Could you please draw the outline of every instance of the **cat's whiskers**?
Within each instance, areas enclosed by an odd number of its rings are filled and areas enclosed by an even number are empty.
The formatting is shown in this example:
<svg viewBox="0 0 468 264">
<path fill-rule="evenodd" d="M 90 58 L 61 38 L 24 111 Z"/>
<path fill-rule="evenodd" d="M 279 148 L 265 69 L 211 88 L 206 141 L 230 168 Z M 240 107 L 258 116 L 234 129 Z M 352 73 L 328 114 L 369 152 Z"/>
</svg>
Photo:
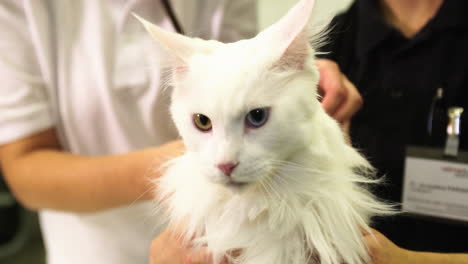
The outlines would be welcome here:
<svg viewBox="0 0 468 264">
<path fill-rule="evenodd" d="M 275 173 L 273 172 L 271 172 L 269 176 L 270 177 L 265 177 L 261 178 L 261 180 L 267 188 L 272 194 L 271 196 L 273 196 L 274 195 L 279 201 L 282 197 L 277 188 L 274 188 L 277 186 L 273 186 L 273 182 L 270 180 L 268 179 L 274 178 Z"/>
<path fill-rule="evenodd" d="M 280 160 L 270 160 L 270 162 L 274 165 L 278 166 L 282 166 L 282 169 L 296 169 L 301 172 L 307 172 L 312 173 L 323 174 L 324 170 L 318 169 L 317 167 L 319 166 L 307 166 L 307 167 L 303 165 L 292 161 Z"/>
<path fill-rule="evenodd" d="M 295 177 L 287 177 L 290 175 L 296 175 L 296 173 L 307 173 L 314 177 L 314 181 L 318 183 L 324 183 L 332 181 L 336 181 L 338 178 L 342 181 L 347 181 L 357 183 L 374 184 L 380 181 L 377 179 L 373 179 L 370 177 L 362 177 L 364 175 L 358 174 L 362 176 L 360 177 L 350 177 L 353 173 L 341 172 L 338 173 L 316 168 L 312 168 L 310 165 L 306 167 L 294 162 L 288 161 L 272 160 L 271 163 L 275 166 L 281 167 L 280 169 L 282 178 L 286 178 L 288 183 L 293 183 L 295 182 L 300 184 L 302 183 L 297 181 L 302 179 Z M 344 174 L 349 176 L 345 177 L 342 177 Z"/>
<path fill-rule="evenodd" d="M 282 204 L 283 210 L 291 212 L 295 210 L 294 209 L 293 206 L 289 203 L 288 202 L 289 200 L 285 198 L 289 195 L 288 192 L 283 191 L 283 187 L 288 183 L 280 174 L 273 172 L 272 172 L 267 182 L 268 186 L 270 186 L 270 190 L 275 193 L 277 198 L 276 202 L 280 202 Z"/>
<path fill-rule="evenodd" d="M 272 166 L 274 169 L 275 173 L 273 177 L 272 178 L 273 180 L 282 181 L 283 184 L 287 184 L 296 183 L 301 184 L 301 183 L 297 177 L 290 177 L 290 175 L 296 175 L 296 173 L 301 173 L 305 172 L 312 173 L 310 174 L 320 172 L 318 171 L 314 172 L 305 167 L 299 165 L 286 162 L 279 162 L 271 161 Z"/>
<path fill-rule="evenodd" d="M 276 166 L 280 167 L 281 165 L 282 169 L 284 169 L 288 168 L 289 169 L 296 169 L 304 171 L 308 169 L 310 169 L 309 168 L 297 163 L 289 161 L 277 160 L 270 160 L 270 163 Z"/>
<path fill-rule="evenodd" d="M 260 180 L 258 183 L 261 185 L 261 189 L 259 189 L 263 192 L 261 193 L 264 193 L 267 198 L 268 198 L 272 197 L 271 193 L 270 193 L 268 188 L 265 184 L 264 181 Z"/>
</svg>

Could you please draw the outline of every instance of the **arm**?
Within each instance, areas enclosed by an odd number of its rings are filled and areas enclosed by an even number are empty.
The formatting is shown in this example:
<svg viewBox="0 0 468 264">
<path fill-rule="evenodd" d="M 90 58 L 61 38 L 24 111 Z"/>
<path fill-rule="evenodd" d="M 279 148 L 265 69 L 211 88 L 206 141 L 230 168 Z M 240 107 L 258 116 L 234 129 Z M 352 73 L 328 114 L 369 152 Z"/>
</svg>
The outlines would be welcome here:
<svg viewBox="0 0 468 264">
<path fill-rule="evenodd" d="M 177 142 L 150 149 L 117 155 L 89 157 L 76 155 L 61 151 L 54 129 L 50 129 L 43 132 L 0 146 L 1 166 L 4 172 L 5 179 L 15 195 L 26 207 L 34 209 L 46 208 L 65 211 L 90 212 L 130 204 L 141 199 L 150 199 L 152 195 L 149 177 L 160 177 L 159 172 L 149 170 L 174 157 L 181 152 L 181 143 Z"/>
<path fill-rule="evenodd" d="M 421 252 L 409 251 L 409 259 L 408 263 L 419 264 L 464 264 L 468 263 L 468 254 L 459 254 L 451 253 L 453 254 L 445 253 L 441 253 Z"/>
<path fill-rule="evenodd" d="M 412 251 L 401 248 L 397 246 L 378 231 L 372 229 L 372 234 L 365 234 L 365 239 L 373 264 L 468 264 L 468 254 L 459 254 L 423 252 Z"/>
</svg>

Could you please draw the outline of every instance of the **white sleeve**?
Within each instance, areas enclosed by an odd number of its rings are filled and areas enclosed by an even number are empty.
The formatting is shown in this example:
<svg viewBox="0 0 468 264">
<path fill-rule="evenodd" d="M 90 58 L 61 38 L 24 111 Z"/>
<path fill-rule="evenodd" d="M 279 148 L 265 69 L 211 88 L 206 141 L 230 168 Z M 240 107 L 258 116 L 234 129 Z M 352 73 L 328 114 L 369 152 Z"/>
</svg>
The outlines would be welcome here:
<svg viewBox="0 0 468 264">
<path fill-rule="evenodd" d="M 220 40 L 224 42 L 230 42 L 235 41 L 240 39 L 244 39 L 253 37 L 257 34 L 258 30 L 257 11 L 257 1 L 247 0 L 231 0 L 227 2 L 225 10 L 225 17 L 221 29 Z"/>
<path fill-rule="evenodd" d="M 31 24 L 33 20 L 28 17 L 25 7 L 27 1 L 13 0 L 0 1 L 0 145 L 25 137 L 49 128 L 53 126 L 53 120 L 46 90 L 46 83 L 42 75 L 38 61 L 37 48 L 34 44 L 32 30 L 35 27 Z"/>
</svg>

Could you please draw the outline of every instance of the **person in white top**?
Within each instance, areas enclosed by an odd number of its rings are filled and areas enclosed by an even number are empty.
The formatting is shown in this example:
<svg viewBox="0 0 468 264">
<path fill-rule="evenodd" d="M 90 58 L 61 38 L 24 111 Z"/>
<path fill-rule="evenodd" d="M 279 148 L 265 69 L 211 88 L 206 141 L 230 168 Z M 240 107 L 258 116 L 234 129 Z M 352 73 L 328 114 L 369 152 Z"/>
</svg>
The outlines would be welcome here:
<svg viewBox="0 0 468 264">
<path fill-rule="evenodd" d="M 169 143 L 177 138 L 177 133 L 172 124 L 167 111 L 167 94 L 160 90 L 161 53 L 137 20 L 132 16 L 133 12 L 169 30 L 174 30 L 170 19 L 160 0 L 42 0 L 8 0 L 0 2 L 0 146 L 1 165 L 8 183 L 15 195 L 26 207 L 38 210 L 49 264 L 111 264 L 148 263 L 149 244 L 157 233 L 157 219 L 148 203 L 140 202 L 151 198 L 149 178 L 158 176 L 148 172 L 177 153 L 178 142 Z M 253 36 L 256 32 L 256 2 L 247 0 L 202 0 L 190 1 L 176 0 L 171 2 L 177 19 L 187 35 L 224 41 L 232 41 Z"/>
<path fill-rule="evenodd" d="M 160 0 L 6 0 L 0 2 L 0 164 L 6 180 L 17 199 L 28 208 L 38 210 L 46 248 L 48 264 L 106 264 L 148 263 L 150 242 L 159 232 L 157 215 L 152 215 L 152 208 L 146 201 L 153 198 L 149 178 L 159 177 L 158 171 L 153 169 L 180 153 L 182 146 L 168 114 L 168 94 L 160 89 L 162 54 L 136 19 L 132 16 L 132 12 L 168 30 L 174 30 L 174 24 Z M 256 32 L 256 0 L 173 0 L 176 19 L 187 35 L 224 41 L 232 41 L 253 36 Z M 324 100 L 324 106 L 330 114 L 356 111 L 361 102 L 358 94 L 340 81 L 339 76 L 335 82 L 322 82 L 324 92 L 337 100 Z M 323 67 L 324 76 L 340 74 L 332 67 Z M 166 244 L 164 233 L 155 240 L 158 246 Z M 166 263 L 174 263 L 166 253 Z"/>
</svg>

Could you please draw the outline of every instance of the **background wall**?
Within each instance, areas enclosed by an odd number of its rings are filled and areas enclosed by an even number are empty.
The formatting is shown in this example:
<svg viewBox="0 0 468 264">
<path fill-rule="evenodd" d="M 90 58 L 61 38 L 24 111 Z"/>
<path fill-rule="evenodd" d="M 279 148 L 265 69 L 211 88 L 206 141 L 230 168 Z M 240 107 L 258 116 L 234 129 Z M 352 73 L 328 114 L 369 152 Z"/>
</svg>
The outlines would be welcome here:
<svg viewBox="0 0 468 264">
<path fill-rule="evenodd" d="M 286 13 L 288 9 L 298 2 L 298 0 L 259 0 L 259 6 L 258 10 L 259 14 L 259 24 L 262 29 L 270 25 L 280 18 L 280 17 Z M 352 1 L 353 0 L 316 0 L 316 15 L 319 17 L 314 17 L 313 20 L 317 19 L 320 20 L 326 19 L 333 16 L 342 10 L 347 8 Z"/>
</svg>

